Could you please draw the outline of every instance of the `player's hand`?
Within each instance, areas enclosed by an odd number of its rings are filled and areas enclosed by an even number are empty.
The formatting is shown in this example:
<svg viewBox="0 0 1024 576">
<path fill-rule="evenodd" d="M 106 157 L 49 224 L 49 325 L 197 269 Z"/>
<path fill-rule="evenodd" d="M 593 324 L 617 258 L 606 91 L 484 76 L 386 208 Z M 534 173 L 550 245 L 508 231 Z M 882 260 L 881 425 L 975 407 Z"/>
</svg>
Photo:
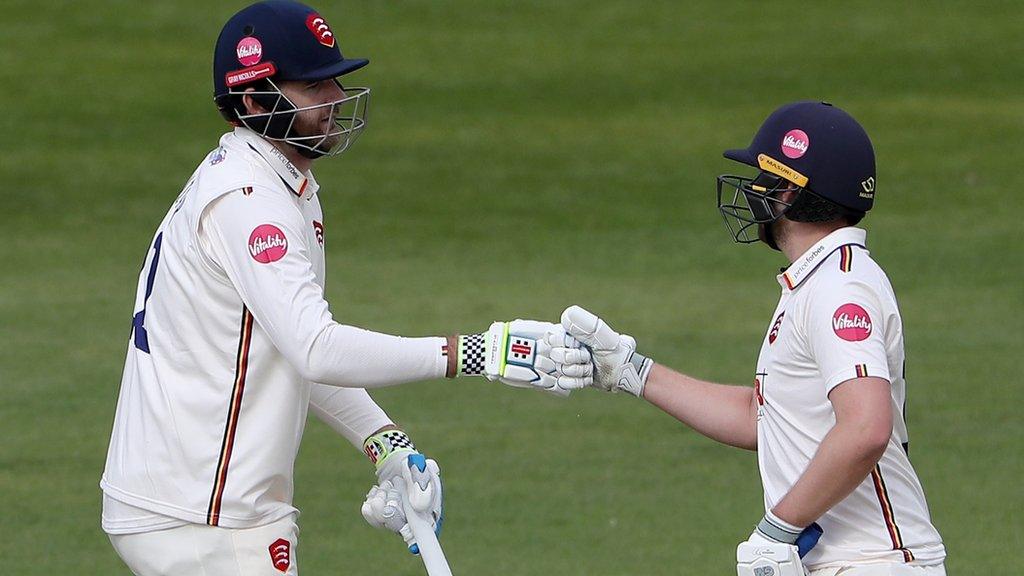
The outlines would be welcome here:
<svg viewBox="0 0 1024 576">
<path fill-rule="evenodd" d="M 574 338 L 590 349 L 594 366 L 593 386 L 612 392 L 623 390 L 641 398 L 653 361 L 636 352 L 636 342 L 633 337 L 617 333 L 600 318 L 579 306 L 571 306 L 562 313 L 561 323 L 568 335 Z"/>
<path fill-rule="evenodd" d="M 823 532 L 817 522 L 803 529 L 791 525 L 781 520 L 769 511 L 748 539 L 737 546 L 737 576 L 756 576 L 764 574 L 773 574 L 777 576 L 806 576 L 808 573 L 801 560 L 817 543 Z"/>
<path fill-rule="evenodd" d="M 376 528 L 389 530 L 399 534 L 411 551 L 416 542 L 408 525 L 402 502 L 401 493 L 390 480 L 385 480 L 370 488 L 362 505 L 361 512 L 365 520 L 372 526 Z"/>
<path fill-rule="evenodd" d="M 440 536 L 443 520 L 443 491 L 439 467 L 433 459 L 429 459 L 417 451 L 405 433 L 396 429 L 388 429 L 373 435 L 364 441 L 364 450 L 376 467 L 378 482 L 368 493 L 361 510 L 364 517 L 372 526 L 393 531 L 402 536 L 412 553 L 418 554 L 418 548 L 406 520 L 408 511 L 402 506 L 402 491 L 407 489 L 409 482 L 415 482 L 419 489 L 417 493 L 420 498 L 416 502 L 418 513 L 429 519 L 436 535 Z"/>
<path fill-rule="evenodd" d="M 411 471 L 413 481 L 420 485 L 422 490 L 430 493 L 429 501 L 421 504 L 421 512 L 428 516 L 436 535 L 440 536 L 441 529 L 443 522 L 443 489 L 438 464 L 433 459 L 429 459 L 419 453 L 412 450 L 403 450 L 388 457 L 382 464 L 377 473 L 380 483 L 389 482 L 397 490 L 406 490 L 407 478 Z M 419 465 L 409 466 L 410 460 Z M 414 548 L 410 548 L 413 552 L 417 552 Z"/>
<path fill-rule="evenodd" d="M 412 553 L 417 555 L 419 551 L 407 520 L 407 513 L 420 513 L 429 520 L 435 534 L 440 537 L 443 521 L 443 491 L 438 464 L 432 459 L 428 459 L 421 454 L 410 450 L 399 454 L 393 454 L 378 472 L 379 482 L 369 490 L 360 512 L 371 526 L 393 531 L 401 536 Z M 406 490 L 410 481 L 418 484 L 427 497 L 422 510 L 407 511 L 403 504 L 402 491 Z M 410 458 L 415 463 L 409 467 Z"/>
<path fill-rule="evenodd" d="M 459 375 L 482 375 L 491 380 L 498 380 L 510 386 L 542 390 L 560 396 L 567 396 L 570 390 L 583 387 L 592 383 L 593 366 L 589 351 L 582 347 L 577 340 L 567 335 L 561 327 L 553 323 L 525 320 L 515 320 L 511 322 L 494 322 L 486 333 L 463 336 L 459 338 Z"/>
</svg>

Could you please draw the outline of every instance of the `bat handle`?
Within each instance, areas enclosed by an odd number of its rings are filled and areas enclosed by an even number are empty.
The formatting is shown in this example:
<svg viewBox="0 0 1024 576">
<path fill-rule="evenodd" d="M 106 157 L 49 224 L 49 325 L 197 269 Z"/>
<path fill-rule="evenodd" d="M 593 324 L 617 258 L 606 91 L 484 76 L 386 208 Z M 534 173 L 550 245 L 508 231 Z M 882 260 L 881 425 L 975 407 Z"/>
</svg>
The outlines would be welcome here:
<svg viewBox="0 0 1024 576">
<path fill-rule="evenodd" d="M 419 550 L 419 554 L 429 576 L 453 576 L 440 544 L 429 522 L 419 512 L 407 510 L 407 519 Z"/>
<path fill-rule="evenodd" d="M 430 496 L 412 478 L 410 470 L 406 467 L 403 471 L 404 490 L 401 491 L 403 504 L 407 521 L 414 537 L 419 554 L 429 576 L 452 576 L 451 570 L 430 521 L 428 507 L 425 512 L 417 510 L 429 502 Z M 417 465 L 410 456 L 409 466 Z"/>
</svg>

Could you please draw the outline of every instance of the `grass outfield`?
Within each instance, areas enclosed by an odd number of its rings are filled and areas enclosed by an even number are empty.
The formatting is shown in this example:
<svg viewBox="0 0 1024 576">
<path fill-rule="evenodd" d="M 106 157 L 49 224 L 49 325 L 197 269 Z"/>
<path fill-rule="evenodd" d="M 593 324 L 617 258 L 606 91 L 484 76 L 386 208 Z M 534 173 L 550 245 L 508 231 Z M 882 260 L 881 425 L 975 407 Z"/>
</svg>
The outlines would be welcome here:
<svg viewBox="0 0 1024 576">
<path fill-rule="evenodd" d="M 737 168 L 720 157 L 724 148 L 746 145 L 759 123 L 778 103 L 805 98 L 828 99 L 853 113 L 871 133 L 879 160 L 877 211 L 866 220 L 873 255 L 890 272 L 906 326 L 911 453 L 949 553 L 951 575 L 1022 574 L 1024 523 L 1020 355 L 1024 348 L 1021 144 L 1024 140 L 1024 9 L 1019 2 L 734 2 L 459 2 L 412 0 L 403 2 L 318 2 L 349 56 L 368 56 L 373 64 L 351 80 L 373 86 L 371 126 L 353 149 L 318 166 L 329 254 L 329 299 L 339 321 L 407 335 L 483 330 L 491 320 L 521 316 L 553 319 L 571 302 L 592 307 L 663 363 L 703 378 L 749 383 L 759 344 L 777 299 L 779 256 L 763 248 L 731 245 L 714 205 L 714 176 Z M 0 302 L 0 573 L 16 575 L 127 575 L 99 527 L 99 481 L 111 424 L 139 269 L 154 228 L 192 170 L 225 128 L 211 103 L 209 70 L 213 42 L 221 24 L 242 3 L 93 1 L 39 3 L 6 2 L 0 44 L 0 172 L 3 176 Z M 565 402 L 476 380 L 412 385 L 374 395 L 445 471 L 448 519 L 442 541 L 457 575 L 663 575 L 732 573 L 734 548 L 763 512 L 754 455 L 715 445 L 640 401 L 586 390 Z M 303 510 L 299 558 L 304 574 L 417 575 L 423 570 L 394 536 L 368 528 L 357 509 L 374 476 L 364 458 L 314 419 L 298 459 L 296 504 Z"/>
</svg>

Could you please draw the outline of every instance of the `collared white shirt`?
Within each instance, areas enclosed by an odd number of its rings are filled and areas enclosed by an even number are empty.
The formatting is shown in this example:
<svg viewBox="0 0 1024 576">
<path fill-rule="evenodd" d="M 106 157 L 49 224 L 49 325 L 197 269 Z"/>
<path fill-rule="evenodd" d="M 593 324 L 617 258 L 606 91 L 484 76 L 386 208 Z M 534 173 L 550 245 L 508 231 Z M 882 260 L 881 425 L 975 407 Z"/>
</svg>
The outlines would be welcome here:
<svg viewBox="0 0 1024 576">
<path fill-rule="evenodd" d="M 854 492 L 817 520 L 825 532 L 818 544 L 803 560 L 811 570 L 850 563 L 888 561 L 941 564 L 946 554 L 940 537 L 931 523 L 924 493 L 907 455 L 908 435 L 903 413 L 905 397 L 903 328 L 894 293 L 885 272 L 869 257 L 863 230 L 850 227 L 834 231 L 800 256 L 778 278 L 783 292 L 762 344 L 755 379 L 755 394 L 758 405 L 758 457 L 766 508 L 771 509 L 790 491 L 835 423 L 835 414 L 828 396 L 834 387 L 858 377 L 878 377 L 891 382 L 894 433 L 879 463 Z"/>
<path fill-rule="evenodd" d="M 355 444 L 390 421 L 362 388 L 442 377 L 446 368 L 443 338 L 404 338 L 371 332 L 335 322 L 324 297 L 325 264 L 323 218 L 317 194 L 319 186 L 311 174 L 299 171 L 277 148 L 244 127 L 223 136 L 219 146 L 203 160 L 159 226 L 140 273 L 134 318 L 102 485 L 105 496 L 104 528 L 113 533 L 152 530 L 187 521 L 238 529 L 264 524 L 294 513 L 292 470 L 311 400 L 316 413 Z"/>
</svg>

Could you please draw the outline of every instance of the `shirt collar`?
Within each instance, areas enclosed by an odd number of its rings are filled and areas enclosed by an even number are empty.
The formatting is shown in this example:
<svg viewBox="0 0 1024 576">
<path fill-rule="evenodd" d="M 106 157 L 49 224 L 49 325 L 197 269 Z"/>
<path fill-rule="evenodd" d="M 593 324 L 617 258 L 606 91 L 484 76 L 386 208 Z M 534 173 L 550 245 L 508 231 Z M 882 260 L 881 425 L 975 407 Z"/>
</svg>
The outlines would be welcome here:
<svg viewBox="0 0 1024 576">
<path fill-rule="evenodd" d="M 845 227 L 836 230 L 823 238 L 800 256 L 777 277 L 780 284 L 785 289 L 794 290 L 808 277 L 834 252 L 843 246 L 854 244 L 865 247 L 866 231 L 862 229 L 853 227 Z"/>
<path fill-rule="evenodd" d="M 276 147 L 253 131 L 244 127 L 236 127 L 234 133 L 237 137 L 266 162 L 297 197 L 309 199 L 318 191 L 319 186 L 311 172 L 303 173 Z"/>
</svg>

